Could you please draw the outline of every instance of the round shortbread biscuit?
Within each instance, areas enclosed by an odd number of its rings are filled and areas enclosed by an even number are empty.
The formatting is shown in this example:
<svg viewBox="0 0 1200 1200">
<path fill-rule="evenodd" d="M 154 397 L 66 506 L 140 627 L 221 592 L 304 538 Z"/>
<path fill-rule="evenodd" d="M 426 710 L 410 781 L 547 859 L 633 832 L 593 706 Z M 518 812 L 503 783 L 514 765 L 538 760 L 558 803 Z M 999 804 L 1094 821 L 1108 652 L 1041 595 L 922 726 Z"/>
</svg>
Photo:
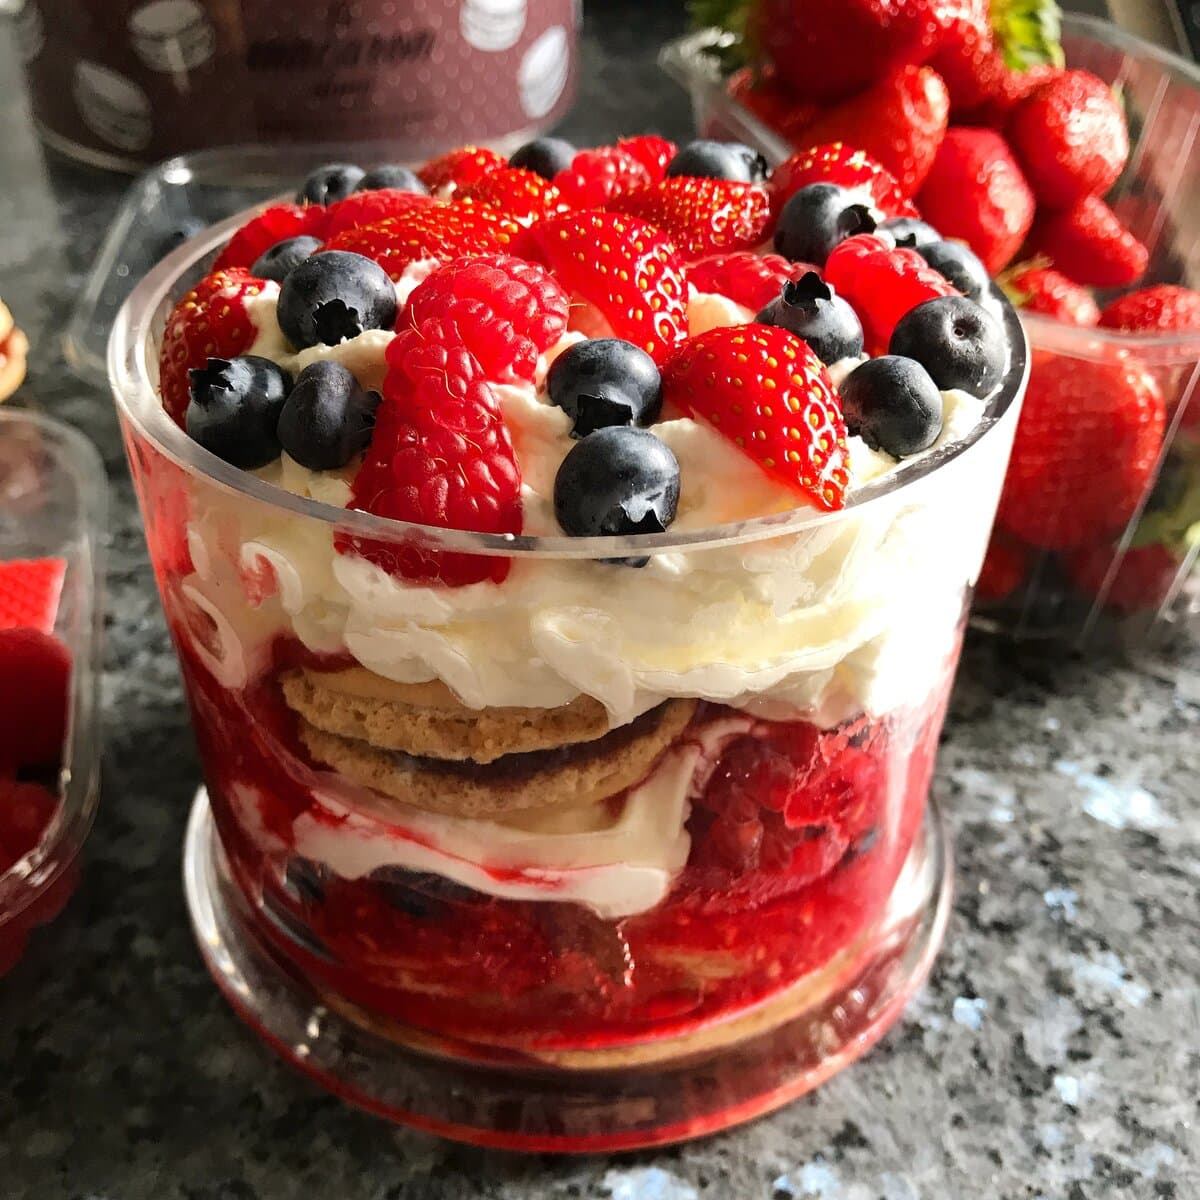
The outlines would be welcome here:
<svg viewBox="0 0 1200 1200">
<path fill-rule="evenodd" d="M 466 763 L 410 756 L 322 730 L 300 717 L 299 733 L 311 756 L 347 778 L 406 805 L 426 811 L 467 818 L 486 817 L 528 809 L 593 804 L 621 792 L 640 781 L 689 723 L 697 705 L 694 700 L 677 698 L 598 739 L 557 748 L 507 755 L 490 763 Z"/>
<path fill-rule="evenodd" d="M 612 731 L 607 710 L 593 698 L 583 695 L 558 708 L 466 708 L 443 683 L 397 684 L 358 667 L 340 672 L 292 671 L 281 679 L 285 700 L 308 724 L 326 733 L 367 743 L 379 749 L 441 759 L 489 763 L 506 755 L 528 753 L 598 739 Z"/>
</svg>

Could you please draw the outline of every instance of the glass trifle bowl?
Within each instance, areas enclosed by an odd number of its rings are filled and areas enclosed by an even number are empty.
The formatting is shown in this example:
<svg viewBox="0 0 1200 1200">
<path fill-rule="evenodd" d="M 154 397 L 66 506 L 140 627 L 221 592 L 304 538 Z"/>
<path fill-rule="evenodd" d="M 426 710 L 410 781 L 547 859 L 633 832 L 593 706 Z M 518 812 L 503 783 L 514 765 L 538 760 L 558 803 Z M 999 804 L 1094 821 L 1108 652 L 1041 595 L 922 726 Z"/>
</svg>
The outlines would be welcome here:
<svg viewBox="0 0 1200 1200">
<path fill-rule="evenodd" d="M 184 676 L 206 780 L 192 810 L 184 859 L 188 901 L 206 963 L 237 1012 L 278 1052 L 341 1096 L 388 1117 L 477 1144 L 532 1150 L 591 1151 L 674 1142 L 744 1121 L 800 1095 L 864 1052 L 888 1027 L 925 976 L 947 921 L 950 850 L 927 793 L 972 586 L 984 553 L 1027 376 L 1025 340 L 1011 308 L 992 296 L 1008 342 L 1007 372 L 968 425 L 903 466 L 857 486 L 839 512 L 793 507 L 756 517 L 755 476 L 694 452 L 696 423 L 677 420 L 671 437 L 684 473 L 679 512 L 719 487 L 734 518 L 714 526 L 679 520 L 668 532 L 594 537 L 483 534 L 415 525 L 344 507 L 345 480 L 328 471 L 297 486 L 294 462 L 243 472 L 205 451 L 166 415 L 156 390 L 159 349 L 167 314 L 204 272 L 243 214 L 175 251 L 140 283 L 118 317 L 110 345 L 111 377 L 161 596 Z M 458 588 L 400 577 L 389 566 L 419 559 L 475 581 Z"/>
</svg>

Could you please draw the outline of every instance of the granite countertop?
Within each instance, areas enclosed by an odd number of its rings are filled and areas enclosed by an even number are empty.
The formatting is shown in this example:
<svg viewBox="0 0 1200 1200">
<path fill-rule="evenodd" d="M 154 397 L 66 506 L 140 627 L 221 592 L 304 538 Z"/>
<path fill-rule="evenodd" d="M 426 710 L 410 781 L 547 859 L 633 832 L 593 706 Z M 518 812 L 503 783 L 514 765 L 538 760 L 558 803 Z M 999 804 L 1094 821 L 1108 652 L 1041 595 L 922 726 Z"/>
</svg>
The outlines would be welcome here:
<svg viewBox="0 0 1200 1200">
<path fill-rule="evenodd" d="M 614 1200 L 793 1200 L 1083 1200 L 1200 1197 L 1200 1137 L 1196 1097 L 1200 1068 L 1200 650 L 1194 645 L 1130 668 L 1014 651 L 989 639 L 969 639 L 934 786 L 958 841 L 958 895 L 946 943 L 929 985 L 878 1049 L 813 1095 L 754 1125 L 681 1148 L 630 1156 L 559 1161 L 475 1152 L 390 1126 L 347 1108 L 283 1065 L 236 1020 L 208 978 L 192 942 L 179 883 L 180 837 L 199 773 L 177 674 L 155 593 L 111 406 L 103 390 L 69 374 L 56 339 L 125 182 L 42 160 L 17 91 L 14 48 L 0 25 L 0 292 L 33 337 L 32 365 L 22 401 L 79 425 L 99 444 L 111 477 L 104 789 L 82 887 L 69 909 L 0 985 L 0 1195 L 7 1200 L 406 1200 L 610 1197 Z M 682 23 L 677 7 L 605 3 L 586 40 L 587 91 L 566 131 L 584 143 L 649 126 L 682 137 L 689 126 L 686 99 L 654 71 L 651 49 Z"/>
</svg>

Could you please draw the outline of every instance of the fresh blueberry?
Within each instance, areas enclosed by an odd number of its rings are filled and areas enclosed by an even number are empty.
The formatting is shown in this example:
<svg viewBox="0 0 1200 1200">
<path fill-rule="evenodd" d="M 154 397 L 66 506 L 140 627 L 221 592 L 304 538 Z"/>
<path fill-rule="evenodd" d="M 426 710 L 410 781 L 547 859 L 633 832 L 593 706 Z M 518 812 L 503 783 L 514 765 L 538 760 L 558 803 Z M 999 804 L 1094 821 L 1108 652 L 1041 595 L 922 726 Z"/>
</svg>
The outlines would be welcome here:
<svg viewBox="0 0 1200 1200">
<path fill-rule="evenodd" d="M 396 290 L 385 270 L 377 263 L 361 255 L 344 251 L 325 251 L 304 259 L 282 280 L 277 309 L 277 316 L 281 329 L 294 346 L 302 348 L 320 343 L 335 345 L 368 329 L 392 328 L 397 312 Z"/>
<path fill-rule="evenodd" d="M 742 143 L 702 140 L 693 141 L 680 148 L 666 168 L 666 177 L 704 177 L 751 183 L 763 182 L 768 170 L 766 161 L 760 153 Z"/>
<path fill-rule="evenodd" d="M 206 366 L 189 372 L 191 400 L 186 411 L 186 431 L 192 439 L 218 457 L 240 469 L 257 469 L 279 458 L 281 447 L 277 434 L 279 417 L 293 382 L 290 375 L 274 362 L 263 357 L 247 355 L 228 359 L 208 358 Z"/>
<path fill-rule="evenodd" d="M 573 419 L 573 436 L 581 438 L 603 427 L 648 424 L 657 419 L 662 403 L 662 381 L 656 364 L 649 354 L 630 342 L 615 338 L 597 338 L 576 342 L 556 358 L 547 375 L 546 385 L 549 399 Z"/>
<path fill-rule="evenodd" d="M 1003 377 L 1007 359 L 1006 339 L 1001 324 L 978 304 L 964 297 L 952 296 L 925 301 L 911 310 L 897 323 L 889 342 L 889 353 L 914 359 L 924 367 L 940 390 L 961 389 L 978 398 L 985 398 L 997 387 Z"/>
<path fill-rule="evenodd" d="M 509 166 L 530 170 L 548 180 L 552 179 L 559 171 L 570 167 L 576 153 L 576 148 L 569 142 L 563 139 L 554 137 L 539 137 L 519 147 L 509 159 Z"/>
<path fill-rule="evenodd" d="M 297 203 L 327 204 L 343 199 L 356 190 L 365 173 L 359 166 L 346 163 L 330 163 L 316 168 L 305 179 L 296 197 Z"/>
<path fill-rule="evenodd" d="M 872 449 L 881 450 L 899 459 L 928 448 L 937 439 L 942 427 L 942 399 L 937 386 L 923 367 L 911 359 L 890 355 L 869 359 L 847 376 L 840 389 L 843 413 L 848 431 L 861 437 Z"/>
<path fill-rule="evenodd" d="M 888 234 L 897 247 L 920 249 L 922 246 L 929 245 L 942 240 L 941 234 L 925 221 L 911 217 L 897 217 L 885 221 L 879 226 L 879 230 Z"/>
<path fill-rule="evenodd" d="M 379 393 L 365 390 L 346 366 L 331 360 L 318 360 L 300 372 L 281 412 L 278 427 L 278 438 L 284 450 L 301 465 L 312 470 L 333 470 L 344 466 L 368 447 L 373 429 L 375 411 L 380 401 Z"/>
<path fill-rule="evenodd" d="M 965 243 L 954 241 L 939 241 L 929 245 L 917 247 L 918 253 L 951 284 L 971 300 L 978 300 L 990 284 L 987 269 L 975 253 Z"/>
<path fill-rule="evenodd" d="M 823 266 L 834 248 L 850 236 L 874 232 L 876 225 L 868 207 L 856 201 L 848 190 L 835 184 L 819 183 L 803 187 L 790 197 L 781 210 L 774 240 L 775 249 L 788 259 Z"/>
<path fill-rule="evenodd" d="M 251 274 L 258 278 L 282 282 L 286 275 L 300 263 L 320 249 L 322 243 L 319 239 L 305 235 L 285 239 L 276 243 L 263 252 L 251 267 Z"/>
<path fill-rule="evenodd" d="M 781 327 L 805 340 L 820 360 L 828 365 L 849 357 L 857 357 L 862 353 L 864 342 L 862 326 L 854 309 L 814 272 L 806 272 L 799 280 L 785 282 L 781 296 L 769 303 L 754 319 L 759 323 Z"/>
<path fill-rule="evenodd" d="M 392 189 L 428 195 L 428 189 L 414 171 L 407 167 L 396 164 L 382 164 L 367 170 L 353 190 L 357 192 L 381 189 Z"/>
<path fill-rule="evenodd" d="M 603 428 L 582 439 L 569 451 L 558 469 L 554 489 L 555 514 L 562 529 L 570 536 L 600 536 L 663 532 L 675 518 L 680 488 L 680 468 L 673 452 L 649 431 L 625 426 Z M 648 558 L 611 560 L 633 566 L 644 566 Z"/>
</svg>

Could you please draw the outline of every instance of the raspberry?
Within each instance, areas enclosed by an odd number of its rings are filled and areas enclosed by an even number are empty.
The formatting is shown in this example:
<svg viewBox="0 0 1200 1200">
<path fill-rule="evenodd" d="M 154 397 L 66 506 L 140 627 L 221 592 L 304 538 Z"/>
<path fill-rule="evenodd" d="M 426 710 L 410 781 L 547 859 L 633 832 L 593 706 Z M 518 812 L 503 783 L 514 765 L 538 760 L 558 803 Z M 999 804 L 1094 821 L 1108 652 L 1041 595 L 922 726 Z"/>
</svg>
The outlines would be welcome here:
<svg viewBox="0 0 1200 1200">
<path fill-rule="evenodd" d="M 327 209 L 320 205 L 298 205 L 289 203 L 269 207 L 249 221 L 236 232 L 215 261 L 213 272 L 233 268 L 250 268 L 263 252 L 283 240 L 306 235 L 320 239 L 326 236 Z"/>
<path fill-rule="evenodd" d="M 66 561 L 57 557 L 32 560 L 12 560 L 0 563 L 0 629 L 29 628 L 48 634 L 54 627 L 67 566 Z"/>
<path fill-rule="evenodd" d="M 492 171 L 505 168 L 507 163 L 504 157 L 491 149 L 468 145 L 451 151 L 444 155 L 428 162 L 418 169 L 417 175 L 431 192 L 445 188 L 454 189 L 474 183 Z"/>
<path fill-rule="evenodd" d="M 354 193 L 329 207 L 324 236 L 327 240 L 346 230 L 374 224 L 414 208 L 427 208 L 435 203 L 432 197 L 407 190 L 383 188 Z"/>
<path fill-rule="evenodd" d="M 189 370 L 202 368 L 209 357 L 231 358 L 246 352 L 254 340 L 257 332 L 246 311 L 244 301 L 278 285 L 254 279 L 243 267 L 214 271 L 183 298 L 169 317 L 164 330 L 159 359 L 159 383 L 164 407 L 171 418 L 183 428 L 186 409 L 190 401 Z"/>
<path fill-rule="evenodd" d="M 433 318 L 396 336 L 387 350 L 388 368 L 371 444 L 353 487 L 353 506 L 389 518 L 441 528 L 515 534 L 521 531 L 520 473 L 508 432 L 501 418 L 497 397 L 453 324 Z M 509 570 L 509 559 L 436 551 L 414 539 L 387 542 L 339 534 L 335 540 L 339 552 L 359 554 L 388 572 L 415 583 L 458 586 L 485 581 L 502 582 Z"/>
<path fill-rule="evenodd" d="M 549 214 L 565 210 L 569 207 L 562 201 L 557 187 L 532 171 L 520 168 L 505 168 L 487 174 L 475 183 L 461 186 L 455 193 L 454 203 L 482 204 L 499 210 L 519 224 L 526 225 Z"/>
<path fill-rule="evenodd" d="M 619 139 L 617 148 L 634 158 L 646 168 L 652 183 L 664 179 L 667 167 L 679 148 L 674 143 L 656 135 L 649 134 Z"/>
<path fill-rule="evenodd" d="M 398 280 L 412 262 L 432 258 L 448 261 L 465 254 L 483 254 L 504 249 L 518 232 L 518 227 L 511 219 L 486 206 L 435 205 L 409 209 L 379 223 L 343 231 L 327 244 L 326 250 L 345 250 L 363 255 L 381 264 L 393 280 Z"/>
<path fill-rule="evenodd" d="M 420 326 L 433 317 L 445 318 L 455 324 L 467 350 L 477 359 L 489 381 L 508 381 L 515 378 L 533 382 L 538 355 L 552 347 L 566 330 L 569 306 L 567 294 L 543 267 L 506 254 L 457 259 L 434 272 L 413 291 L 398 326 Z"/>
<path fill-rule="evenodd" d="M 784 283 L 797 279 L 809 271 L 818 273 L 815 268 L 803 263 L 794 263 L 776 254 L 758 255 L 748 251 L 736 251 L 725 254 L 715 254 L 698 259 L 688 266 L 688 280 L 697 292 L 721 294 L 756 313 L 781 294 Z"/>
<path fill-rule="evenodd" d="M 67 729 L 69 685 L 71 662 L 67 647 L 56 638 L 33 629 L 0 629 L 0 769 L 47 766 L 57 763 L 62 755 Z"/>
<path fill-rule="evenodd" d="M 553 182 L 565 202 L 576 209 L 602 208 L 620 196 L 653 182 L 650 171 L 634 154 L 620 147 L 604 147 L 577 153 L 570 166 L 557 174 Z"/>
<path fill-rule="evenodd" d="M 863 326 L 867 351 L 873 355 L 885 354 L 894 327 L 908 311 L 929 299 L 960 294 L 917 251 L 905 248 L 892 249 L 874 235 L 858 235 L 848 239 L 835 248 L 826 263 L 825 278 L 855 309 Z"/>
</svg>

